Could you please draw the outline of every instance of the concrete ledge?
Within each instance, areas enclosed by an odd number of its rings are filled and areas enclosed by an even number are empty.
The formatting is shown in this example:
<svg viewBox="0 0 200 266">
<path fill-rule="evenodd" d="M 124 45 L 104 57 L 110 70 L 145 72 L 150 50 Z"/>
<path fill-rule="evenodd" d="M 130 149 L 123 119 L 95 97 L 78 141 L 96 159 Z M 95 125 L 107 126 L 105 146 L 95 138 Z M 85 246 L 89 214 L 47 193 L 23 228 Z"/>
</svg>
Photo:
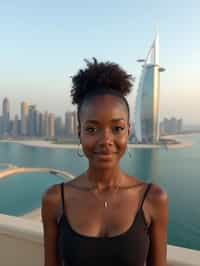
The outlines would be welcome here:
<svg viewBox="0 0 200 266">
<path fill-rule="evenodd" d="M 43 230 L 42 223 L 37 221 L 33 221 L 13 216 L 5 215 L 0 213 L 0 250 L 1 266 L 14 266 L 18 265 L 23 266 L 44 266 L 43 241 Z M 168 266 L 200 266 L 200 251 L 198 251 L 182 248 L 172 246 L 168 244 L 167 251 L 167 256 Z"/>
<path fill-rule="evenodd" d="M 43 241 L 42 228 L 42 224 L 37 222 L 33 222 L 20 218 L 12 216 L 4 215 L 0 214 L 0 265 L 5 266 L 18 266 L 16 265 L 25 266 L 44 266 Z"/>
<path fill-rule="evenodd" d="M 168 256 L 168 266 L 200 266 L 200 251 L 193 250 L 180 247 L 179 247 L 168 245 L 167 250 Z"/>
<path fill-rule="evenodd" d="M 0 215 L 0 236 L 5 235 L 17 238 L 22 238 L 20 239 L 26 240 L 37 243 L 41 243 L 43 240 L 43 235 L 42 237 L 43 232 L 42 225 L 40 222 L 32 221 L 25 219 L 20 218 L 18 217 L 1 214 Z"/>
</svg>

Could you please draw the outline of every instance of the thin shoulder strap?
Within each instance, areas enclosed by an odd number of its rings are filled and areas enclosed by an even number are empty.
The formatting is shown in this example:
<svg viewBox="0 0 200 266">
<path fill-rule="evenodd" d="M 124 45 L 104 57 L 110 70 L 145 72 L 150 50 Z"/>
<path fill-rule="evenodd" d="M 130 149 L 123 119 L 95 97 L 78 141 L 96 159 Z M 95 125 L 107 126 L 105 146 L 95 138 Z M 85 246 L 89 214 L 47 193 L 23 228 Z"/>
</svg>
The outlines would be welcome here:
<svg viewBox="0 0 200 266">
<path fill-rule="evenodd" d="M 149 183 L 147 186 L 146 191 L 145 189 L 144 195 L 141 202 L 140 208 L 142 208 L 144 201 L 151 187 L 152 183 Z"/>
<path fill-rule="evenodd" d="M 61 183 L 61 196 L 62 204 L 62 208 L 63 214 L 65 209 L 64 196 L 64 183 Z"/>
</svg>

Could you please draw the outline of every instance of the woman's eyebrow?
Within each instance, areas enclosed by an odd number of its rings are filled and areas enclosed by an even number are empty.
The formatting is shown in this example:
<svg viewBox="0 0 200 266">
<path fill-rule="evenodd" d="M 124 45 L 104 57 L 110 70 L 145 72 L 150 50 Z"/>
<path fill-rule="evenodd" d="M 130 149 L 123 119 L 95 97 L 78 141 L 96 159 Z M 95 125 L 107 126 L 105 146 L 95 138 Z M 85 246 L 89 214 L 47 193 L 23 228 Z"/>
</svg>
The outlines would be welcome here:
<svg viewBox="0 0 200 266">
<path fill-rule="evenodd" d="M 125 123 L 125 119 L 123 118 L 116 118 L 114 119 L 110 120 L 114 122 L 124 121 Z"/>
<path fill-rule="evenodd" d="M 96 120 L 87 120 L 84 122 L 89 123 L 99 124 L 100 123 Z"/>
<path fill-rule="evenodd" d="M 110 120 L 113 122 L 120 122 L 121 121 L 125 122 L 125 119 L 123 118 L 115 118 Z M 88 119 L 90 120 L 86 120 L 85 123 L 88 123 L 99 124 L 100 122 L 96 120 Z"/>
</svg>

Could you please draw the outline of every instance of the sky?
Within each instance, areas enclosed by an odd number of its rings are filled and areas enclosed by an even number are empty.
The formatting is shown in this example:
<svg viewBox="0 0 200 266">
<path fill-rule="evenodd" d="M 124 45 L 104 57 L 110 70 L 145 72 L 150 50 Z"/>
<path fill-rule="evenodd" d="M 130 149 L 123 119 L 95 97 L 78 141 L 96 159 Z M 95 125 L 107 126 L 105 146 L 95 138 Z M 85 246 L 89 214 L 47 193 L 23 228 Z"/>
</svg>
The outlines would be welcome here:
<svg viewBox="0 0 200 266">
<path fill-rule="evenodd" d="M 2 107 L 2 99 L 7 96 L 10 100 L 11 106 L 11 114 L 20 113 L 20 102 L 26 101 L 30 104 L 36 104 L 38 110 L 43 111 L 47 110 L 63 117 L 65 110 L 72 110 L 70 94 L 71 83 L 70 76 L 75 74 L 81 68 L 85 68 L 84 58 L 90 59 L 94 56 L 99 60 L 116 62 L 129 73 L 133 75 L 136 79 L 133 90 L 128 99 L 133 115 L 135 97 L 142 67 L 135 60 L 145 57 L 152 43 L 157 30 L 160 36 L 160 65 L 167 70 L 161 74 L 160 87 L 160 118 L 173 116 L 183 119 L 185 124 L 200 124 L 200 109 L 199 105 L 200 93 L 200 72 L 199 68 L 200 56 L 200 33 L 199 29 L 200 21 L 200 1 L 170 0 L 165 1 L 149 0 L 134 1 L 130 0 L 103 0 L 99 1 L 91 0 L 55 1 L 47 0 L 24 1 L 26 0 L 4 1 L 0 0 L 0 111 Z"/>
</svg>

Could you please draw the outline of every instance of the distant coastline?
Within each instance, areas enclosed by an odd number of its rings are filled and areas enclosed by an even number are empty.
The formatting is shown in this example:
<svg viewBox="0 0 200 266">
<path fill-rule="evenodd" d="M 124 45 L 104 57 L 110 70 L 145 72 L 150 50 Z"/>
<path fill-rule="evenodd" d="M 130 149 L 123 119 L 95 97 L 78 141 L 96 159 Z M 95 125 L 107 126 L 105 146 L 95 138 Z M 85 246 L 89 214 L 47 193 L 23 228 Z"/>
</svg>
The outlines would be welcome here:
<svg viewBox="0 0 200 266">
<path fill-rule="evenodd" d="M 175 138 L 182 137 L 180 138 L 187 136 L 185 137 L 189 136 L 200 135 L 200 132 L 190 132 L 186 133 L 176 134 L 169 135 L 165 135 L 161 137 L 164 138 Z"/>
<path fill-rule="evenodd" d="M 26 146 L 36 147 L 41 148 L 55 148 L 70 149 L 74 149 L 78 148 L 78 145 L 76 144 L 56 144 L 51 141 L 41 140 L 14 140 L 8 139 L 10 140 L 0 140 L 0 143 L 13 143 L 20 144 Z"/>
<path fill-rule="evenodd" d="M 24 140 L 6 139 L 5 139 L 0 140 L 0 143 L 13 143 L 20 144 L 26 146 L 42 148 L 64 149 L 78 149 L 79 144 L 71 144 L 73 143 L 65 144 L 61 144 L 53 143 L 52 141 L 42 140 Z M 178 140 L 178 142 L 177 143 L 173 143 L 149 144 L 133 144 L 129 143 L 128 146 L 131 148 L 154 149 L 154 148 L 158 149 L 161 148 L 168 149 L 192 147 L 192 143 L 190 142 L 183 141 L 178 139 L 179 136 L 181 137 L 186 135 L 167 135 L 169 136 L 162 136 L 162 139 Z"/>
</svg>

